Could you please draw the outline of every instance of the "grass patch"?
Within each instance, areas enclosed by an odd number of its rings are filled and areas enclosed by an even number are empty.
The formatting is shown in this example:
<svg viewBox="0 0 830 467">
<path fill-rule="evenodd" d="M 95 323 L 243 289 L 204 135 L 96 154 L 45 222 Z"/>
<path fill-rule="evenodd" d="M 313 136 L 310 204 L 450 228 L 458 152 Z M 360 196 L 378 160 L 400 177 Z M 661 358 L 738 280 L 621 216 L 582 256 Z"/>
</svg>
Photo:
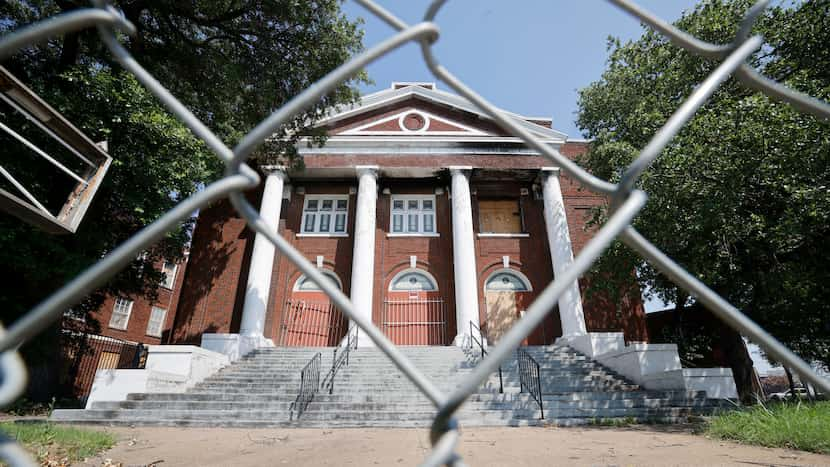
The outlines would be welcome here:
<svg viewBox="0 0 830 467">
<path fill-rule="evenodd" d="M 638 421 L 632 417 L 626 417 L 624 418 L 594 418 L 589 421 L 590 426 L 617 427 L 623 427 L 638 424 Z"/>
<path fill-rule="evenodd" d="M 61 465 L 71 462 L 76 462 L 92 456 L 113 446 L 116 440 L 112 434 L 106 432 L 56 425 L 48 423 L 26 423 L 0 422 L 0 429 L 9 436 L 15 439 L 44 465 L 50 465 L 56 462 Z"/>
<path fill-rule="evenodd" d="M 769 447 L 783 447 L 824 454 L 830 454 L 830 402 L 798 403 L 776 403 L 751 407 L 746 409 L 733 411 L 713 417 L 707 425 L 705 433 L 713 437 Z"/>
</svg>

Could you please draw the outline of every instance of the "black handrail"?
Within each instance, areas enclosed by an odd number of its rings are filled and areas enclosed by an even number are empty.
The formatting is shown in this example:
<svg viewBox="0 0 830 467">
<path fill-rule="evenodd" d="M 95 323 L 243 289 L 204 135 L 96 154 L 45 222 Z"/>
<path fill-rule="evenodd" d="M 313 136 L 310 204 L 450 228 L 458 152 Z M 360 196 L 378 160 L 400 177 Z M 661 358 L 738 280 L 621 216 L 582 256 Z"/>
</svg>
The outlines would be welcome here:
<svg viewBox="0 0 830 467">
<path fill-rule="evenodd" d="M 295 410 L 298 419 L 306 409 L 309 403 L 313 400 L 314 396 L 318 391 L 320 386 L 321 353 L 317 352 L 303 368 L 301 371 L 301 377 L 299 394 L 292 404 L 291 408 L 292 420 Z"/>
<path fill-rule="evenodd" d="M 520 388 L 520 392 L 524 392 L 526 388 L 539 405 L 541 415 L 541 419 L 544 419 L 544 414 L 540 376 L 541 375 L 540 366 L 536 360 L 526 351 L 521 348 L 517 348 L 517 358 L 519 366 Z"/>
<path fill-rule="evenodd" d="M 344 365 L 349 365 L 349 357 L 352 350 L 357 348 L 358 340 L 358 328 L 355 326 L 351 326 L 346 337 L 346 347 L 338 347 L 333 350 L 332 366 L 326 378 L 323 383 L 324 388 L 327 384 L 329 390 L 329 394 L 333 394 L 335 377 L 339 368 Z"/>
<path fill-rule="evenodd" d="M 483 344 L 483 339 L 480 328 L 471 320 L 469 324 L 470 324 L 470 336 L 471 338 L 470 347 L 472 350 L 473 342 L 477 343 L 480 349 L 482 360 L 487 354 L 487 353 Z M 500 381 L 499 393 L 503 393 L 503 381 L 502 368 L 503 367 L 499 366 L 499 383 Z M 478 334 L 481 339 L 476 339 L 476 338 L 473 332 L 474 327 L 478 332 Z"/>
</svg>

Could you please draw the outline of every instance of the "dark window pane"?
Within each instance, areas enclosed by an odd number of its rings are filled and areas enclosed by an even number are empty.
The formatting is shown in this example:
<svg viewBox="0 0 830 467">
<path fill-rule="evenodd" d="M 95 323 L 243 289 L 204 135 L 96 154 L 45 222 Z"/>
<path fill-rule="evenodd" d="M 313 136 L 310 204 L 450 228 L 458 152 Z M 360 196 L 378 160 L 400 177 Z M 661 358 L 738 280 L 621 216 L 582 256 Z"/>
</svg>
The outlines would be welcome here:
<svg viewBox="0 0 830 467">
<path fill-rule="evenodd" d="M 335 232 L 345 232 L 346 215 L 344 214 L 337 214 L 335 217 Z"/>
<path fill-rule="evenodd" d="M 411 232 L 417 232 L 418 230 L 418 220 L 419 216 L 416 214 L 411 214 L 409 215 L 408 216 L 408 231 Z"/>
<path fill-rule="evenodd" d="M 303 232 L 314 232 L 315 222 L 315 214 L 306 214 L 304 226 L 303 230 L 305 231 Z"/>
<path fill-rule="evenodd" d="M 434 232 L 433 218 L 433 214 L 424 214 L 423 221 L 423 228 L 424 232 L 428 232 L 430 233 Z"/>
</svg>

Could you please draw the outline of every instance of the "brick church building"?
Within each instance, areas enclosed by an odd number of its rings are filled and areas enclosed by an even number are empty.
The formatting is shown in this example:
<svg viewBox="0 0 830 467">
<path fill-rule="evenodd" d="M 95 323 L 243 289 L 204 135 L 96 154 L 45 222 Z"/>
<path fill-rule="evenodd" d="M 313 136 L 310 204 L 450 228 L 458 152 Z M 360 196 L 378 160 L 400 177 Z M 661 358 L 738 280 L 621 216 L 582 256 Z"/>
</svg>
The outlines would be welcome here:
<svg viewBox="0 0 830 467">
<path fill-rule="evenodd" d="M 351 299 L 355 312 L 378 328 L 438 384 L 451 389 L 467 378 L 484 350 L 477 354 L 472 341 L 497 343 L 555 277 L 568 268 L 593 234 L 587 226 L 593 209 L 607 200 L 583 190 L 556 166 L 504 131 L 465 100 L 427 83 L 395 83 L 388 89 L 364 96 L 356 105 L 333 112 L 317 124 L 329 135 L 324 147 L 298 143 L 303 168 L 259 167 L 264 182 L 246 195 L 264 221 L 317 268 L 325 287 L 335 286 Z M 396 368 L 367 338 L 358 336 L 358 348 L 342 369 L 344 336 L 354 328 L 321 289 L 261 235 L 253 233 L 226 199 L 200 210 L 186 264 L 177 275 L 163 345 L 149 345 L 144 369 L 98 369 L 84 410 L 53 411 L 52 418 L 59 421 L 192 426 L 430 426 L 435 407 L 413 404 L 419 390 L 399 379 Z M 729 368 L 683 368 L 676 344 L 650 343 L 640 292 L 634 279 L 629 296 L 617 303 L 586 292 L 585 277 L 567 285 L 555 308 L 525 340 L 526 347 L 484 382 L 460 419 L 473 425 L 506 425 L 543 422 L 570 424 L 609 418 L 678 420 L 678 416 L 712 411 L 720 399 L 738 397 Z M 568 158 L 586 153 L 586 142 L 570 142 L 545 119 L 507 114 L 513 121 Z M 526 391 L 519 357 L 538 362 L 533 400 Z M 582 401 L 611 399 L 622 405 L 584 408 Z M 376 411 L 366 410 L 367 399 L 384 400 Z M 554 397 L 559 403 L 542 405 L 542 397 Z M 560 401 L 560 395 L 574 392 L 581 396 Z"/>
<path fill-rule="evenodd" d="M 340 288 L 395 344 L 443 346 L 467 344 L 473 323 L 493 343 L 504 333 L 553 278 L 570 263 L 592 234 L 585 226 L 593 207 L 605 202 L 604 198 L 579 188 L 577 183 L 460 97 L 437 89 L 433 83 L 395 83 L 388 89 L 364 96 L 358 104 L 330 115 L 318 124 L 330 135 L 324 147 L 298 147 L 305 165 L 302 170 L 262 167 L 263 187 L 248 197 L 264 219 Z M 258 346 L 333 346 L 345 335 L 348 323 L 322 292 L 266 240 L 255 235 L 226 200 L 200 211 L 171 331 L 170 343 L 191 343 L 234 356 Z M 585 283 L 574 284 L 545 323 L 526 339 L 529 345 L 550 344 L 558 337 L 596 331 L 623 332 L 626 341 L 648 341 L 645 318 L 638 290 L 622 305 L 585 297 Z M 569 142 L 566 135 L 551 128 L 551 119 L 509 116 L 566 157 L 575 158 L 586 151 L 586 142 Z"/>
</svg>

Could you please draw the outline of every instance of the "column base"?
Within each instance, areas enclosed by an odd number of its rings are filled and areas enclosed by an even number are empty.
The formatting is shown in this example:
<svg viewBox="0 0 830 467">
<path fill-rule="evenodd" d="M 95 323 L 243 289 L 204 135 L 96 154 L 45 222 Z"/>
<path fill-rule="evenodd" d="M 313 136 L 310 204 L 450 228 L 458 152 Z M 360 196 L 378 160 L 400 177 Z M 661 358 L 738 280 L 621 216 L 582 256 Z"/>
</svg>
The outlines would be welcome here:
<svg viewBox="0 0 830 467">
<path fill-rule="evenodd" d="M 357 329 L 357 348 L 372 348 L 376 347 L 375 342 L 361 329 Z M 342 341 L 341 345 L 346 345 L 346 337 Z"/>
<path fill-rule="evenodd" d="M 202 338 L 201 347 L 227 356 L 231 362 L 235 361 L 243 357 L 257 348 L 270 347 L 275 347 L 273 341 L 261 335 L 221 334 L 203 334 Z"/>
<path fill-rule="evenodd" d="M 468 334 L 457 334 L 454 339 L 452 345 L 461 348 L 472 348 L 473 344 L 472 337 Z"/>
<path fill-rule="evenodd" d="M 578 334 L 563 336 L 556 339 L 555 344 L 560 345 L 566 345 L 571 347 L 591 358 L 607 353 L 620 350 L 625 347 L 624 334 L 620 332 L 592 332 L 584 334 Z"/>
</svg>

